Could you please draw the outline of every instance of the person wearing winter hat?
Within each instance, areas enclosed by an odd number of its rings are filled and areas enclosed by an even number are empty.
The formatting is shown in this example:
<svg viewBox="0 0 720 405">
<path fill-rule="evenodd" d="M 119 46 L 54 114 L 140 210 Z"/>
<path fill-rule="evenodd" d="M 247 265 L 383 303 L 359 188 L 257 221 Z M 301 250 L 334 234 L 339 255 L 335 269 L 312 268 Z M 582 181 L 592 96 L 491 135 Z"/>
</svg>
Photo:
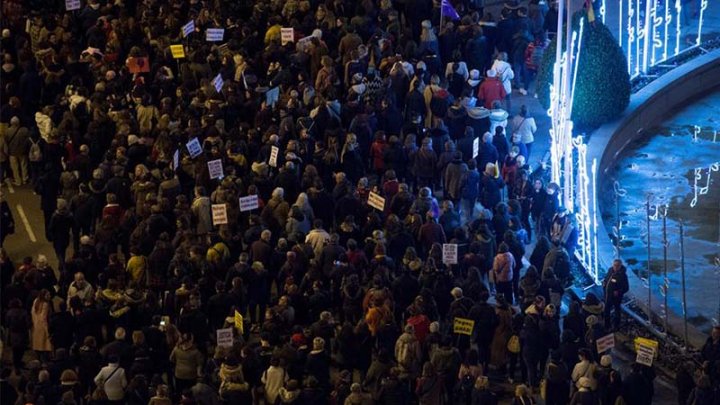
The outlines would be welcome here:
<svg viewBox="0 0 720 405">
<path fill-rule="evenodd" d="M 494 69 L 489 69 L 486 73 L 486 79 L 479 85 L 477 95 L 478 101 L 488 109 L 491 109 L 494 101 L 501 101 L 505 100 L 507 93 L 502 83 L 498 77 L 498 72 Z"/>
</svg>

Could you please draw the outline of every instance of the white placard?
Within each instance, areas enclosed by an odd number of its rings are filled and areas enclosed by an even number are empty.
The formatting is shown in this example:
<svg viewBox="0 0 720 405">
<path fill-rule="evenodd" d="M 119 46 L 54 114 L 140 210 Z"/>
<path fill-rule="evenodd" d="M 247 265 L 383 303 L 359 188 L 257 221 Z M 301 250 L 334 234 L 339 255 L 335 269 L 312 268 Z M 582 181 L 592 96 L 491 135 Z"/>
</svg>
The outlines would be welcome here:
<svg viewBox="0 0 720 405">
<path fill-rule="evenodd" d="M 217 339 L 217 346 L 222 347 L 233 347 L 233 332 L 232 328 L 225 328 L 223 329 L 219 329 L 216 331 Z"/>
<path fill-rule="evenodd" d="M 212 210 L 212 219 L 214 225 L 220 225 L 228 223 L 227 210 L 226 204 L 214 204 L 211 206 Z"/>
<path fill-rule="evenodd" d="M 268 90 L 265 94 L 266 98 L 266 105 L 270 107 L 273 107 L 275 103 L 277 103 L 279 99 L 279 86 Z"/>
<path fill-rule="evenodd" d="M 636 363 L 642 364 L 649 367 L 652 367 L 655 355 L 655 348 L 653 347 L 643 345 L 639 345 L 637 350 Z"/>
<path fill-rule="evenodd" d="M 210 179 L 222 179 L 224 176 L 224 172 L 221 158 L 210 161 L 207 163 L 209 172 Z"/>
<path fill-rule="evenodd" d="M 273 167 L 277 167 L 277 161 L 279 152 L 279 148 L 276 146 L 272 146 L 271 148 L 271 152 L 268 164 Z"/>
<path fill-rule="evenodd" d="M 371 191 L 368 196 L 368 205 L 380 211 L 384 211 L 385 205 L 385 199 L 379 195 Z"/>
<path fill-rule="evenodd" d="M 173 170 L 177 170 L 179 166 L 179 162 L 180 152 L 181 151 L 177 150 L 174 152 L 173 159 Z"/>
<path fill-rule="evenodd" d="M 77 10 L 81 8 L 81 1 L 79 0 L 65 0 L 65 3 L 66 11 L 70 11 Z"/>
<path fill-rule="evenodd" d="M 199 140 L 196 138 L 191 139 L 186 145 L 188 151 L 192 159 L 198 156 L 202 153 L 202 145 L 201 147 Z"/>
<path fill-rule="evenodd" d="M 213 78 L 212 83 L 215 89 L 218 93 L 220 93 L 224 84 L 224 81 L 220 73 L 218 75 Z"/>
<path fill-rule="evenodd" d="M 604 336 L 596 340 L 597 353 L 601 354 L 615 347 L 615 337 L 613 332 L 609 334 Z"/>
<path fill-rule="evenodd" d="M 195 31 L 195 24 L 194 20 L 191 20 L 182 27 L 183 37 L 186 37 Z"/>
<path fill-rule="evenodd" d="M 240 212 L 250 211 L 259 208 L 259 201 L 257 195 L 251 195 L 239 198 L 239 202 Z"/>
<path fill-rule="evenodd" d="M 442 255 L 442 260 L 444 264 L 458 264 L 458 244 L 443 244 L 442 249 L 443 257 Z"/>
<path fill-rule="evenodd" d="M 475 138 L 473 142 L 473 152 L 472 158 L 474 159 L 478 156 L 479 152 L 479 138 Z"/>
<path fill-rule="evenodd" d="M 294 29 L 291 27 L 287 28 L 282 26 L 281 31 L 281 43 L 283 46 L 289 42 L 294 42 Z"/>
<path fill-rule="evenodd" d="M 207 29 L 206 30 L 206 41 L 209 42 L 219 42 L 223 40 L 224 34 L 224 29 L 222 28 L 209 28 Z"/>
</svg>

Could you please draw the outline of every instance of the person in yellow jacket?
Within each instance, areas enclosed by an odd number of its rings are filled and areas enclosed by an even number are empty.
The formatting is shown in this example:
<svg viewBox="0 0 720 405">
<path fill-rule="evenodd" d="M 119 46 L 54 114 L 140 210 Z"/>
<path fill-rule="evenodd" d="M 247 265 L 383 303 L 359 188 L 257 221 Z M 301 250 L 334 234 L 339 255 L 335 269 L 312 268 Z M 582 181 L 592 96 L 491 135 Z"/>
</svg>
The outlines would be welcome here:
<svg viewBox="0 0 720 405">
<path fill-rule="evenodd" d="M 217 236 L 213 235 L 214 236 L 209 237 L 210 241 L 210 246 L 206 253 L 206 259 L 208 263 L 212 266 L 217 269 L 225 269 L 226 265 L 230 258 L 230 251 L 226 244 Z"/>
<path fill-rule="evenodd" d="M 134 247 L 130 249 L 131 256 L 126 265 L 126 271 L 130 277 L 130 281 L 143 286 L 147 284 L 148 268 L 148 259 L 139 252 L 138 248 Z"/>
</svg>

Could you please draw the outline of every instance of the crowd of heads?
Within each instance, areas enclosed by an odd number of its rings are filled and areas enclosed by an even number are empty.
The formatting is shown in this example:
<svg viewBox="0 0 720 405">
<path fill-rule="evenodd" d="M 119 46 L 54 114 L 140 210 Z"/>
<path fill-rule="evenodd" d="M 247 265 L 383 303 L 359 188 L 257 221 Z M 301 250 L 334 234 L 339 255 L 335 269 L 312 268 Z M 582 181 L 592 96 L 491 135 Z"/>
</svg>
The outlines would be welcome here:
<svg viewBox="0 0 720 405">
<path fill-rule="evenodd" d="M 474 1 L 450 2 L 461 18 L 441 22 L 441 2 L 308 1 L 136 0 L 89 0 L 70 12 L 60 2 L 3 2 L 1 110 L 2 177 L 33 186 L 44 218 L 45 237 L 56 252 L 57 267 L 44 256 L 19 258 L 2 249 L 3 313 L 21 403 L 251 403 L 440 403 L 452 398 L 462 403 L 491 404 L 505 379 L 522 381 L 513 394 L 526 404 L 549 369 L 548 389 L 569 398 L 571 391 L 595 391 L 600 378 L 576 366 L 613 369 L 609 359 L 596 352 L 594 341 L 606 333 L 604 300 L 592 295 L 571 305 L 560 335 L 560 309 L 565 286 L 572 281 L 571 258 L 578 235 L 571 218 L 559 205 L 557 184 L 547 184 L 543 165 L 529 165 L 536 125 L 525 104 L 512 109 L 511 99 L 530 91 L 547 39 L 558 19 L 556 8 L 534 0 L 522 6 L 510 1 L 494 15 Z M 207 42 L 206 29 L 224 29 L 220 41 Z M 3 222 L 2 240 L 19 236 Z M 469 329 L 456 328 L 457 319 L 473 322 Z M 621 395 L 615 383 L 606 395 Z"/>
</svg>

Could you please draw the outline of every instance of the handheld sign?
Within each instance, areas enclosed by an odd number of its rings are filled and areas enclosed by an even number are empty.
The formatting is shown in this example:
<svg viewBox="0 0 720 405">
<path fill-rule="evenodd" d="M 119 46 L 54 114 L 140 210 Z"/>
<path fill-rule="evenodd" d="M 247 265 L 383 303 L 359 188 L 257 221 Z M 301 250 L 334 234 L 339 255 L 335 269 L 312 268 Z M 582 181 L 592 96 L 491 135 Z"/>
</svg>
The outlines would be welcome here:
<svg viewBox="0 0 720 405">
<path fill-rule="evenodd" d="M 273 167 L 277 167 L 277 161 L 279 152 L 279 148 L 276 146 L 272 146 L 271 148 L 271 152 L 268 164 Z"/>
<path fill-rule="evenodd" d="M 194 20 L 191 20 L 182 27 L 183 38 L 188 36 L 195 31 L 195 24 Z"/>
<path fill-rule="evenodd" d="M 79 0 L 65 0 L 65 3 L 66 11 L 72 11 L 77 10 L 81 8 L 81 1 Z"/>
<path fill-rule="evenodd" d="M 638 363 L 650 367 L 652 366 L 656 352 L 655 348 L 641 344 L 637 350 L 636 363 Z"/>
<path fill-rule="evenodd" d="M 601 354 L 615 347 L 615 338 L 614 333 L 611 333 L 596 340 L 596 345 L 598 354 Z"/>
<path fill-rule="evenodd" d="M 180 152 L 181 151 L 177 150 L 174 152 L 173 159 L 173 170 L 177 170 L 179 166 L 179 158 Z"/>
<path fill-rule="evenodd" d="M 233 347 L 233 333 L 232 328 L 225 328 L 223 329 L 219 329 L 216 331 L 217 337 L 217 346 L 222 347 Z"/>
<path fill-rule="evenodd" d="M 453 333 L 458 334 L 468 335 L 472 335 L 473 330 L 475 321 L 470 319 L 461 318 L 455 317 L 453 324 Z"/>
<path fill-rule="evenodd" d="M 219 42 L 223 40 L 225 30 L 222 28 L 208 28 L 206 31 L 206 41 L 209 42 Z"/>
<path fill-rule="evenodd" d="M 368 196 L 368 205 L 380 211 L 384 211 L 385 205 L 385 199 L 379 195 L 373 192 L 370 192 Z"/>
<path fill-rule="evenodd" d="M 202 148 L 197 138 L 193 138 L 193 139 L 189 141 L 186 145 L 188 151 L 192 159 L 198 156 L 202 153 Z"/>
<path fill-rule="evenodd" d="M 207 162 L 209 173 L 210 179 L 222 179 L 224 176 L 222 161 L 221 159 L 218 159 Z"/>
<path fill-rule="evenodd" d="M 185 54 L 183 45 L 181 44 L 177 44 L 175 45 L 170 45 L 170 48 L 172 56 L 175 59 L 185 58 Z"/>
<path fill-rule="evenodd" d="M 211 206 L 212 210 L 212 219 L 214 225 L 222 225 L 228 223 L 227 213 L 227 209 L 226 204 L 214 204 Z"/>
<path fill-rule="evenodd" d="M 473 142 L 473 154 L 472 158 L 474 159 L 478 156 L 479 152 L 479 138 L 475 138 Z"/>
<path fill-rule="evenodd" d="M 218 74 L 212 81 L 212 83 L 215 89 L 218 93 L 220 93 L 224 84 L 221 74 Z"/>
<path fill-rule="evenodd" d="M 656 354 L 657 352 L 659 347 L 659 343 L 656 341 L 651 339 L 640 337 L 636 337 L 634 340 L 634 351 L 638 351 L 640 346 L 643 345 L 655 349 Z"/>
<path fill-rule="evenodd" d="M 268 90 L 265 94 L 266 98 L 266 105 L 270 107 L 272 107 L 278 102 L 279 98 L 279 86 Z"/>
<path fill-rule="evenodd" d="M 288 28 L 282 27 L 281 30 L 281 43 L 283 46 L 289 42 L 294 42 L 294 30 L 292 27 Z"/>
<path fill-rule="evenodd" d="M 242 314 L 241 314 L 237 311 L 235 311 L 234 316 L 234 320 L 235 326 L 241 334 L 244 334 L 244 320 Z"/>
<path fill-rule="evenodd" d="M 259 201 L 257 195 L 251 195 L 239 198 L 239 202 L 240 212 L 250 211 L 259 208 Z"/>
<path fill-rule="evenodd" d="M 442 248 L 443 256 L 442 260 L 444 264 L 458 264 L 458 244 L 443 244 Z"/>
</svg>

